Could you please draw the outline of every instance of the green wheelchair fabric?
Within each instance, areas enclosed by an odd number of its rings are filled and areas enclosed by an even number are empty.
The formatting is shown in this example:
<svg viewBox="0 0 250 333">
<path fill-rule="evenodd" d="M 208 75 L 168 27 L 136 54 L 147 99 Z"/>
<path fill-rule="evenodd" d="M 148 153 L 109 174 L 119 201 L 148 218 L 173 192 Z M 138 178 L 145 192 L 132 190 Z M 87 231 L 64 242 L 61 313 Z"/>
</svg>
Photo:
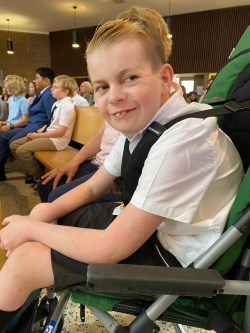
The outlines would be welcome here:
<svg viewBox="0 0 250 333">
<path fill-rule="evenodd" d="M 89 291 L 85 291 L 83 292 L 78 289 L 73 288 L 71 295 L 72 301 L 87 306 L 95 307 L 105 311 L 113 311 L 116 305 L 127 300 L 131 301 L 131 298 L 116 295 L 101 293 L 96 293 Z M 250 168 L 249 168 L 242 181 L 225 226 L 225 230 L 229 228 L 239 217 L 241 213 L 250 203 Z M 166 311 L 176 312 L 196 319 L 206 323 L 206 317 L 202 304 L 198 304 L 194 312 L 194 303 L 198 303 L 193 298 L 181 297 Z M 229 248 L 213 266 L 215 268 L 223 275 L 224 275 L 230 270 L 237 260 L 241 252 L 247 238 L 243 236 Z M 227 312 L 228 309 L 235 300 L 236 296 L 221 295 L 214 297 L 219 299 L 215 302 L 219 308 Z M 236 313 L 233 317 L 237 322 L 240 326 L 242 322 L 242 313 Z M 201 314 L 197 314 L 197 310 L 201 310 Z"/>
</svg>

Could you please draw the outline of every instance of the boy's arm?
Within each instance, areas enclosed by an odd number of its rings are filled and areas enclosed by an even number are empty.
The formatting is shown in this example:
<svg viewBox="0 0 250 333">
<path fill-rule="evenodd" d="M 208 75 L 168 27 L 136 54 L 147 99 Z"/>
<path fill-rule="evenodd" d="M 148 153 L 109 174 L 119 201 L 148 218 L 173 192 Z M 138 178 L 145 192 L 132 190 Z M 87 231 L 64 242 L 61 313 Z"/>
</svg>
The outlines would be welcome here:
<svg viewBox="0 0 250 333">
<path fill-rule="evenodd" d="M 114 176 L 112 175 L 102 166 L 89 180 L 78 186 L 61 196 L 57 199 L 51 203 L 39 204 L 37 208 L 33 209 L 31 213 L 32 218 L 46 222 L 50 222 L 54 221 L 63 216 L 84 205 L 94 201 L 98 199 L 104 195 L 108 191 L 112 188 Z"/>
<path fill-rule="evenodd" d="M 44 223 L 37 221 L 36 222 L 26 218 L 22 223 L 17 220 L 10 221 L 10 225 L 3 229 L 0 233 L 4 248 L 8 251 L 12 251 L 23 242 L 34 241 L 42 243 L 71 258 L 87 263 L 116 263 L 126 258 L 136 251 L 155 231 L 164 218 L 144 211 L 136 207 L 132 204 L 128 204 L 125 208 L 106 229 L 102 230 L 81 228 L 57 225 Z"/>
<path fill-rule="evenodd" d="M 59 126 L 57 129 L 49 131 L 42 132 L 42 129 L 39 129 L 37 132 L 29 133 L 27 136 L 28 139 L 31 140 L 38 138 L 47 138 L 62 137 L 65 135 L 67 128 L 67 127 L 60 125 Z"/>
<path fill-rule="evenodd" d="M 28 114 L 24 114 L 26 115 L 23 115 L 21 119 L 12 124 L 15 127 L 13 128 L 19 127 L 25 125 L 28 121 L 29 117 Z M 6 122 L 0 122 L 1 126 L 1 131 L 8 131 L 12 129 L 11 124 L 7 124 Z"/>
<path fill-rule="evenodd" d="M 74 158 L 62 167 L 60 168 L 54 169 L 50 171 L 43 176 L 42 175 L 43 182 L 42 184 L 44 185 L 52 179 L 54 179 L 53 188 L 57 188 L 56 187 L 59 181 L 63 175 L 67 175 L 66 183 L 70 182 L 74 176 L 80 164 L 93 157 L 100 151 L 100 147 L 105 127 L 104 123 L 95 136 L 92 137 L 81 149 Z"/>
</svg>

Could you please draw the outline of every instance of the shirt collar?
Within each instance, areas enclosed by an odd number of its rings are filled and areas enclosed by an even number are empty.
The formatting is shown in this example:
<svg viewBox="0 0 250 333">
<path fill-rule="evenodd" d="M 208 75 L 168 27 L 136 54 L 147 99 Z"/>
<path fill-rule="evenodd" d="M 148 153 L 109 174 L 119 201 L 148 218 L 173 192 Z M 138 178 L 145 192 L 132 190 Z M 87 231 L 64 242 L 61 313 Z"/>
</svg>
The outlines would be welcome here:
<svg viewBox="0 0 250 333">
<path fill-rule="evenodd" d="M 187 104 L 180 91 L 176 90 L 170 97 L 161 107 L 158 111 L 150 121 L 144 128 L 131 138 L 127 137 L 130 142 L 130 151 L 133 151 L 134 148 L 138 143 L 146 130 L 152 122 L 157 122 L 163 125 L 180 116 L 185 114 L 189 114 L 194 112 L 208 109 L 213 107 L 206 104 L 202 104 L 194 102 Z"/>
<path fill-rule="evenodd" d="M 14 96 L 13 94 L 12 98 L 13 96 L 13 100 L 17 100 L 21 98 L 22 97 L 24 96 L 22 95 Z"/>
<path fill-rule="evenodd" d="M 40 95 L 44 93 L 46 89 L 47 90 L 49 88 L 51 88 L 51 86 L 48 86 L 44 88 L 40 93 Z"/>
<path fill-rule="evenodd" d="M 66 102 L 71 100 L 71 97 L 65 97 L 65 98 L 58 100 L 57 100 L 55 104 L 57 107 L 64 104 Z"/>
</svg>

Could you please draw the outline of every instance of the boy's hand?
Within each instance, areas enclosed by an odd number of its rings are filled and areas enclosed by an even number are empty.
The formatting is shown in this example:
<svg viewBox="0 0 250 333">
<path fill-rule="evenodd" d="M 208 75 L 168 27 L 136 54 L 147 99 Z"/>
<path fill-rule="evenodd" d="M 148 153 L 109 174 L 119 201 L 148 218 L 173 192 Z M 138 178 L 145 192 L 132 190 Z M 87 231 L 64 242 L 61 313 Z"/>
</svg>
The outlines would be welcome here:
<svg viewBox="0 0 250 333">
<path fill-rule="evenodd" d="M 14 215 L 11 216 L 4 219 L 3 224 L 5 226 L 0 232 L 0 247 L 6 251 L 6 257 L 10 256 L 13 251 L 19 246 L 24 243 L 31 240 L 29 236 L 30 223 L 32 223 L 32 219 L 26 216 Z"/>
<path fill-rule="evenodd" d="M 32 133 L 28 133 L 26 137 L 28 140 L 32 140 L 36 138 L 39 138 L 39 133 L 34 132 Z"/>
<path fill-rule="evenodd" d="M 1 125 L 0 131 L 2 132 L 6 132 L 10 130 L 10 126 L 6 124 L 2 124 L 4 125 Z"/>
<path fill-rule="evenodd" d="M 50 171 L 41 177 L 43 181 L 42 184 L 44 185 L 50 181 L 50 180 L 54 179 L 53 185 L 53 189 L 57 187 L 58 183 L 62 177 L 62 176 L 66 175 L 67 177 L 66 183 L 67 183 L 71 182 L 74 176 L 78 169 L 78 167 L 75 163 L 71 162 L 69 162 L 64 166 L 60 168 L 56 168 Z"/>
</svg>

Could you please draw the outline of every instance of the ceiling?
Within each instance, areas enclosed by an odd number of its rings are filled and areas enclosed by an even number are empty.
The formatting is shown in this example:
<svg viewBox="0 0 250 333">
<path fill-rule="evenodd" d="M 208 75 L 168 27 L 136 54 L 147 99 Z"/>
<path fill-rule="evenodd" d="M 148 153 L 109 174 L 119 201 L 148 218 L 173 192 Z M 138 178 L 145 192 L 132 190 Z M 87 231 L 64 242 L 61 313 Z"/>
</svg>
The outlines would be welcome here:
<svg viewBox="0 0 250 333">
<path fill-rule="evenodd" d="M 9 19 L 9 29 L 12 31 L 18 31 L 47 34 L 54 31 L 74 29 L 74 11 L 73 6 L 77 6 L 76 13 L 76 23 L 77 27 L 84 27 L 95 26 L 108 20 L 115 18 L 116 14 L 134 5 L 145 7 L 149 7 L 158 11 L 164 16 L 168 16 L 170 6 L 170 15 L 173 15 L 231 7 L 249 5 L 249 0 L 157 0 L 77 0 L 73 1 L 53 0 L 1 0 L 0 7 L 0 30 L 8 30 L 8 24 L 7 19 Z"/>
</svg>

